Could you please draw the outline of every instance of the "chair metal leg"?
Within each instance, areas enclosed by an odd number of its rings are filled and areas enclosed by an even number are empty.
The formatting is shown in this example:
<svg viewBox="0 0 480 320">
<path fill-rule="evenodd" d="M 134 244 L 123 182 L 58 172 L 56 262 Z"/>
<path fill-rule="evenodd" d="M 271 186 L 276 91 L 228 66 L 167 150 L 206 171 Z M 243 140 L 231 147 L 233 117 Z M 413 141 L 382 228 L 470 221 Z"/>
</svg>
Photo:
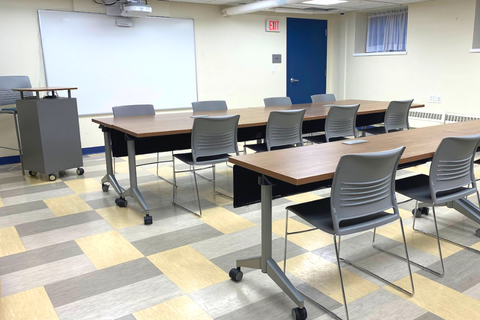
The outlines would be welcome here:
<svg viewBox="0 0 480 320">
<path fill-rule="evenodd" d="M 196 175 L 195 168 L 195 166 L 193 166 L 193 173 L 194 177 L 195 185 L 197 196 L 198 203 L 199 209 L 199 216 L 202 216 L 202 212 L 200 198 L 198 186 Z"/>
<path fill-rule="evenodd" d="M 173 197 L 172 202 L 174 205 L 179 207 L 185 210 L 198 216 L 202 216 L 202 215 L 199 192 L 198 187 L 195 171 L 195 167 L 193 165 L 193 170 L 192 170 L 195 182 L 196 191 L 197 193 L 198 205 L 200 210 L 200 214 L 180 204 L 176 201 L 177 189 L 176 176 L 175 161 L 175 157 L 173 157 L 173 181 L 174 179 L 173 186 Z"/>
<path fill-rule="evenodd" d="M 375 240 L 376 228 L 374 231 L 373 241 L 372 244 L 373 248 L 405 261 L 423 270 L 431 273 L 437 276 L 442 277 L 444 276 L 445 272 L 442 254 L 441 250 L 440 239 L 438 231 L 438 227 L 436 217 L 435 211 L 435 207 L 433 204 L 433 213 L 436 232 L 436 236 L 430 234 L 417 229 L 415 229 L 415 214 L 414 217 L 412 230 L 437 238 L 440 260 L 442 268 L 442 272 L 440 273 L 429 268 L 425 266 L 415 262 L 408 259 L 408 254 L 406 258 L 381 248 L 376 245 Z M 415 213 L 418 208 L 418 200 L 415 207 Z M 403 231 L 403 222 L 402 224 L 402 233 Z"/>
<path fill-rule="evenodd" d="M 337 244 L 336 235 L 333 235 L 334 240 L 334 244 L 337 262 L 338 269 L 340 278 L 340 282 L 341 286 L 344 305 L 346 315 L 346 319 L 349 320 L 349 317 L 347 303 L 344 286 L 342 272 L 340 264 L 340 258 L 339 254 L 340 248 L 338 247 L 337 249 Z M 341 237 L 339 235 L 339 241 L 341 241 Z"/>
<path fill-rule="evenodd" d="M 215 170 L 216 172 L 216 168 L 215 164 L 212 165 L 213 173 L 213 186 L 214 194 L 217 194 L 230 199 L 233 199 L 233 197 L 229 195 L 223 193 L 216 190 L 216 175 Z"/>
</svg>

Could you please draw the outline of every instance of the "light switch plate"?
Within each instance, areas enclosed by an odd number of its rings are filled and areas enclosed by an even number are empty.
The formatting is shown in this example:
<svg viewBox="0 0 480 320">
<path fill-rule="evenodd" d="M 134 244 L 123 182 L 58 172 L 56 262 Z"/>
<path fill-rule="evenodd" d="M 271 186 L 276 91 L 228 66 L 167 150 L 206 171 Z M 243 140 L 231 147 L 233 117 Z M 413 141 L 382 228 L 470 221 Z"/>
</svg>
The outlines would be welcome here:
<svg viewBox="0 0 480 320">
<path fill-rule="evenodd" d="M 429 98 L 429 103 L 436 103 L 436 95 L 430 95 Z"/>
<path fill-rule="evenodd" d="M 442 102 L 442 96 L 441 95 L 437 95 L 436 98 L 436 102 L 437 104 L 441 104 Z"/>
</svg>

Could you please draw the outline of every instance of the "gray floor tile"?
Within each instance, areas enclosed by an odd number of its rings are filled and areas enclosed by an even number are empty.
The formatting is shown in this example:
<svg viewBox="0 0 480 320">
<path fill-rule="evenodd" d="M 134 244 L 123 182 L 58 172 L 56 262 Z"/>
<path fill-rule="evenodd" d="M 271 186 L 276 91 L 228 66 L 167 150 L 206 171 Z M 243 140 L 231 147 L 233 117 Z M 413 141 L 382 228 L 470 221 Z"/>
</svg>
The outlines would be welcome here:
<svg viewBox="0 0 480 320">
<path fill-rule="evenodd" d="M 102 220 L 102 218 L 99 214 L 93 211 L 86 212 L 53 218 L 34 222 L 21 224 L 16 226 L 18 234 L 22 237 L 28 236 L 36 234 L 50 231 L 63 228 L 94 221 L 98 220 Z"/>
<path fill-rule="evenodd" d="M 13 197 L 37 193 L 48 191 L 52 191 L 60 189 L 68 188 L 68 187 L 65 183 L 61 182 L 56 182 L 58 183 L 52 183 L 24 188 L 20 188 L 12 190 L 2 191 L 0 191 L 0 197 L 3 198 Z"/>
<path fill-rule="evenodd" d="M 0 228 L 3 228 L 16 225 L 48 219 L 55 218 L 55 216 L 50 209 L 46 208 L 47 209 L 42 209 L 28 212 L 15 214 L 4 216 L 0 216 Z"/>
<path fill-rule="evenodd" d="M 120 318 L 115 319 L 117 320 L 136 320 L 136 318 L 131 314 Z"/>
<path fill-rule="evenodd" d="M 432 313 L 428 312 L 423 315 L 415 319 L 416 320 L 442 320 L 444 319 Z"/>
<path fill-rule="evenodd" d="M 4 275 L 22 270 L 57 261 L 84 254 L 75 241 L 70 241 L 63 243 L 24 252 L 0 258 L 0 275 Z"/>
<path fill-rule="evenodd" d="M 223 234 L 215 229 L 205 224 L 196 226 L 156 236 L 133 242 L 132 243 L 142 254 L 149 255 L 168 250 L 200 241 L 221 235 Z"/>
<path fill-rule="evenodd" d="M 153 265 L 147 258 L 142 258 L 104 269 L 95 271 L 65 280 L 48 285 L 45 288 L 53 305 L 55 308 L 97 295 L 126 286 L 141 281 L 149 279 L 162 274 L 160 270 Z"/>
<path fill-rule="evenodd" d="M 0 217 L 22 213 L 48 208 L 44 201 L 39 200 L 41 201 L 33 201 L 25 203 L 14 205 L 12 205 L 0 208 Z"/>
<path fill-rule="evenodd" d="M 16 204 L 27 203 L 33 201 L 43 200 L 60 197 L 66 196 L 70 195 L 75 194 L 74 191 L 69 188 L 62 188 L 53 190 L 34 193 L 10 197 L 6 198 L 1 198 L 5 206 L 8 206 Z"/>
<path fill-rule="evenodd" d="M 182 295 L 184 293 L 177 287 L 164 275 L 160 275 L 149 279 L 145 280 L 81 300 L 56 308 L 56 312 L 61 320 L 76 320 L 80 319 L 89 320 L 109 320 L 125 316 Z"/>
<path fill-rule="evenodd" d="M 4 275 L 0 278 L 2 286 L 2 296 L 6 296 L 52 283 L 97 270 L 85 254 L 72 257 L 66 259 L 60 260 L 15 272 Z"/>
</svg>

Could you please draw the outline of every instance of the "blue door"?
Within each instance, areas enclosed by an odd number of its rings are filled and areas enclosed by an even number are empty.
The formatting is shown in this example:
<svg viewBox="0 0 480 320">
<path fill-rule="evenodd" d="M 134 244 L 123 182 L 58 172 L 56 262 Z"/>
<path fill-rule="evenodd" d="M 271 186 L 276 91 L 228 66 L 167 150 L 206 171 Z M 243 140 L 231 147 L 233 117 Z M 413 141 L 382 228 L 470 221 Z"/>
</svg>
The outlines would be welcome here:
<svg viewBox="0 0 480 320">
<path fill-rule="evenodd" d="M 291 99 L 294 104 L 311 102 L 310 96 L 314 94 L 319 94 L 326 93 L 327 30 L 327 21 L 310 19 L 287 18 L 287 94 Z"/>
</svg>

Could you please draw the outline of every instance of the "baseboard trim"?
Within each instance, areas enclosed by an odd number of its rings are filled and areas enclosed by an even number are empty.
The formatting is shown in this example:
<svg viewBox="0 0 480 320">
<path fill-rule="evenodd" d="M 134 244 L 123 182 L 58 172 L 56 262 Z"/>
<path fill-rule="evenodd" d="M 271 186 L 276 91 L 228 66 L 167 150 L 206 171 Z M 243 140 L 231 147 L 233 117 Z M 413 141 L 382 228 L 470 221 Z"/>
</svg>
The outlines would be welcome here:
<svg viewBox="0 0 480 320">
<path fill-rule="evenodd" d="M 0 157 L 0 165 L 2 165 L 15 164 L 20 163 L 20 157 L 17 155 L 13 156 Z M 105 147 L 103 146 L 100 146 L 96 147 L 82 148 L 82 155 L 87 155 L 100 153 L 104 153 L 105 151 Z"/>
</svg>

